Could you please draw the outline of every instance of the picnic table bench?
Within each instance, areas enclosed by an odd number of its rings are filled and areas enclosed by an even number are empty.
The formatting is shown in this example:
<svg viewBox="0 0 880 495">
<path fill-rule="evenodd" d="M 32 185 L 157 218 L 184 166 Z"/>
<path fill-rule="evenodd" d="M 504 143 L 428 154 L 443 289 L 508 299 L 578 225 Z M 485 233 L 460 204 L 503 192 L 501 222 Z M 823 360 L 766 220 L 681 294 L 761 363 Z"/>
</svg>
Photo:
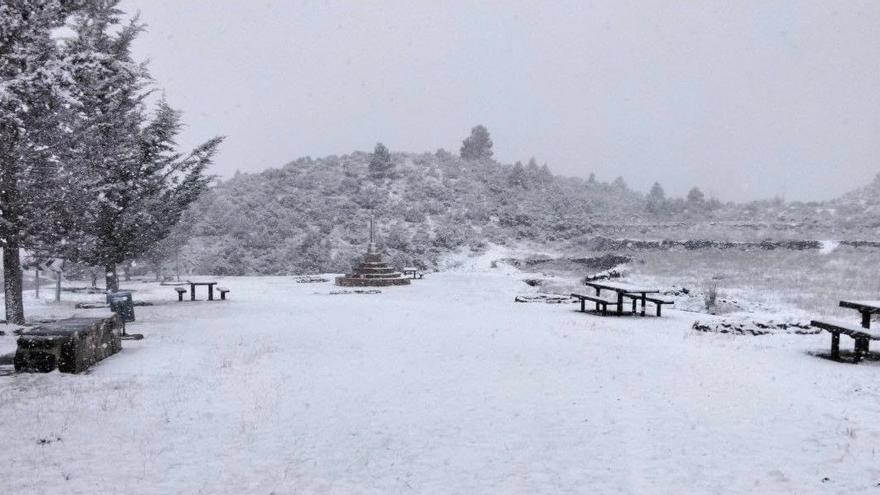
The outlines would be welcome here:
<svg viewBox="0 0 880 495">
<path fill-rule="evenodd" d="M 841 333 L 850 337 L 854 340 L 854 362 L 858 362 L 870 352 L 870 340 L 880 340 L 880 331 L 870 329 L 871 315 L 880 313 L 880 301 L 839 301 L 839 306 L 859 311 L 861 315 L 861 325 L 833 320 L 811 320 L 811 326 L 823 329 L 832 334 L 831 351 L 831 359 L 840 359 L 839 343 Z"/>
<path fill-rule="evenodd" d="M 208 301 L 214 301 L 214 292 L 215 286 L 219 283 L 214 281 L 208 282 L 201 282 L 187 281 L 182 285 L 189 285 L 190 298 L 191 302 L 196 300 L 196 286 L 207 286 L 208 290 Z M 177 286 L 173 288 L 177 293 L 179 302 L 183 302 L 184 295 L 187 291 L 187 289 L 183 287 Z M 229 288 L 217 287 L 217 289 L 220 293 L 221 300 L 226 300 L 226 293 L 230 292 Z"/>
<path fill-rule="evenodd" d="M 424 274 L 420 272 L 417 268 L 413 267 L 405 267 L 401 270 L 404 276 L 409 276 L 413 279 L 419 278 L 419 279 L 423 278 Z"/>
<path fill-rule="evenodd" d="M 641 316 L 645 316 L 645 309 L 648 302 L 655 304 L 657 308 L 657 316 L 661 316 L 661 307 L 665 304 L 675 304 L 670 300 L 659 297 L 660 290 L 653 288 L 645 287 L 619 282 L 597 281 L 590 281 L 584 283 L 595 290 L 595 295 L 573 294 L 571 295 L 581 300 L 581 311 L 585 311 L 585 301 L 591 301 L 596 303 L 596 310 L 606 314 L 608 306 L 616 306 L 616 315 L 624 314 L 624 298 L 632 300 L 632 314 L 637 314 L 637 303 L 641 301 Z M 602 291 L 614 292 L 614 296 L 609 297 L 603 296 Z"/>
<path fill-rule="evenodd" d="M 600 295 L 592 295 L 573 293 L 572 292 L 571 297 L 579 299 L 581 312 L 586 312 L 585 303 L 588 301 L 595 303 L 595 307 L 596 311 L 601 311 L 602 315 L 607 315 L 607 310 L 608 306 L 618 306 L 619 302 L 615 299 L 607 298 Z"/>
</svg>

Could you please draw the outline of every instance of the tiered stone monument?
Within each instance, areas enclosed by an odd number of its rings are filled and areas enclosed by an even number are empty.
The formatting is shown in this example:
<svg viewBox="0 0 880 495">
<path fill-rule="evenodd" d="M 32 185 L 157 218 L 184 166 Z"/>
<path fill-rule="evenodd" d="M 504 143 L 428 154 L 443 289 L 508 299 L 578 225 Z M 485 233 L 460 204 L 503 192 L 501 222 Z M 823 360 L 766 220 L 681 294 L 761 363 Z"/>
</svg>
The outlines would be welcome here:
<svg viewBox="0 0 880 495">
<path fill-rule="evenodd" d="M 402 274 L 385 262 L 374 241 L 374 223 L 371 216 L 370 223 L 370 242 L 368 246 L 368 250 L 361 263 L 354 267 L 353 272 L 344 276 L 336 278 L 335 282 L 337 286 L 352 287 L 380 287 L 404 285 L 410 285 L 410 279 L 404 278 Z"/>
</svg>

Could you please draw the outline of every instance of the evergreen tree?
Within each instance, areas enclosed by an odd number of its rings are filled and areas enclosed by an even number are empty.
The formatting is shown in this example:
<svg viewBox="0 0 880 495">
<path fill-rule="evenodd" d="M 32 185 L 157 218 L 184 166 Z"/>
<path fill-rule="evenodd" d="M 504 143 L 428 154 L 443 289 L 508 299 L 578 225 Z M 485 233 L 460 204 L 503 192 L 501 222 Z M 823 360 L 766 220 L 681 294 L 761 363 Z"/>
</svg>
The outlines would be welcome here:
<svg viewBox="0 0 880 495">
<path fill-rule="evenodd" d="M 545 163 L 540 167 L 538 175 L 539 180 L 542 187 L 546 187 L 552 184 L 554 178 L 552 173 L 549 168 L 549 166 Z"/>
<path fill-rule="evenodd" d="M 483 125 L 478 125 L 471 129 L 471 135 L 464 140 L 460 152 L 461 158 L 468 160 L 476 160 L 491 159 L 493 155 L 492 148 L 493 144 L 488 131 Z"/>
<path fill-rule="evenodd" d="M 697 204 L 701 204 L 705 202 L 705 197 L 702 191 L 699 188 L 695 187 L 688 192 L 687 199 L 688 203 Z"/>
<path fill-rule="evenodd" d="M 394 166 L 390 152 L 382 143 L 377 143 L 370 158 L 369 169 L 371 176 L 378 179 L 391 177 L 393 176 Z"/>
<path fill-rule="evenodd" d="M 143 28 L 136 19 L 121 26 L 118 0 L 96 0 L 90 3 L 87 13 L 76 18 L 73 26 L 76 34 L 68 49 L 70 57 L 90 57 L 99 61 L 74 73 L 73 77 L 81 91 L 83 123 L 77 130 L 81 136 L 72 153 L 77 169 L 78 190 L 82 192 L 80 211 L 80 240 L 69 247 L 68 257 L 83 263 L 105 268 L 106 286 L 110 291 L 118 289 L 116 265 L 144 254 L 155 244 L 166 237 L 186 206 L 193 202 L 207 186 L 209 179 L 205 171 L 222 139 L 214 138 L 185 156 L 176 151 L 175 139 L 182 126 L 179 114 L 161 100 L 151 120 L 146 115 L 144 105 L 149 77 L 145 65 L 132 61 L 130 45 Z"/>
<path fill-rule="evenodd" d="M 619 190 L 623 191 L 628 190 L 628 186 L 622 176 L 618 176 L 612 183 L 612 187 Z"/>
<path fill-rule="evenodd" d="M 665 192 L 662 187 L 658 182 L 655 182 L 652 187 L 647 196 L 647 210 L 652 213 L 659 213 L 664 209 L 666 201 Z"/>
<path fill-rule="evenodd" d="M 20 325 L 25 322 L 22 292 L 22 277 L 19 248 L 26 247 L 37 250 L 52 244 L 59 229 L 53 224 L 64 207 L 60 204 L 64 173 L 58 154 L 66 126 L 75 102 L 70 100 L 66 91 L 67 81 L 66 73 L 77 60 L 67 61 L 62 58 L 52 33 L 55 29 L 64 25 L 68 17 L 80 7 L 79 2 L 56 0 L 13 0 L 0 3 L 0 243 L 3 253 L 4 287 L 6 320 Z"/>
<path fill-rule="evenodd" d="M 523 165 L 519 160 L 514 165 L 508 177 L 508 184 L 514 187 L 518 187 L 524 189 L 528 189 L 528 181 L 525 169 Z"/>
</svg>

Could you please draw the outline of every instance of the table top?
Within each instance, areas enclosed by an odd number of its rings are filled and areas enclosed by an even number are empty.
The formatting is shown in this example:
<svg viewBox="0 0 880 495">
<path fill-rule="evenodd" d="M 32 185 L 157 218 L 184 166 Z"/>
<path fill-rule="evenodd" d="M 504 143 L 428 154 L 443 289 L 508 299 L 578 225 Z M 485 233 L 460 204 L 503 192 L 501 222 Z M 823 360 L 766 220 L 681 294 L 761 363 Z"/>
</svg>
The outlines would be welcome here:
<svg viewBox="0 0 880 495">
<path fill-rule="evenodd" d="M 187 283 L 191 285 L 215 285 L 219 282 L 198 282 L 188 281 Z"/>
<path fill-rule="evenodd" d="M 597 288 L 610 290 L 629 294 L 636 293 L 646 294 L 651 293 L 659 293 L 660 289 L 644 287 L 618 282 L 596 281 L 592 282 L 585 282 L 586 285 Z"/>
<path fill-rule="evenodd" d="M 839 304 L 840 307 L 855 309 L 861 311 L 869 311 L 880 312 L 880 300 L 872 300 L 850 301 L 842 300 Z"/>
</svg>

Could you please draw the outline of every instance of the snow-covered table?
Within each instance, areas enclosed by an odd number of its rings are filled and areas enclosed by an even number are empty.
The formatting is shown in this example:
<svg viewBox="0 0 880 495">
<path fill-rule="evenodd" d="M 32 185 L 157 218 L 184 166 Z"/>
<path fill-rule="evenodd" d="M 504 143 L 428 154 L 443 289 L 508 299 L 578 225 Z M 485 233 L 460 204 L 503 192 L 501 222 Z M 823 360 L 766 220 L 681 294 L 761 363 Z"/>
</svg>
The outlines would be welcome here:
<svg viewBox="0 0 880 495">
<path fill-rule="evenodd" d="M 870 323 L 871 315 L 880 313 L 880 300 L 854 301 L 841 300 L 839 304 L 840 307 L 854 309 L 860 312 L 862 316 L 861 324 L 863 328 L 870 328 Z"/>
<path fill-rule="evenodd" d="M 844 334 L 854 339 L 855 343 L 854 350 L 854 358 L 856 362 L 869 353 L 871 340 L 880 340 L 880 331 L 871 331 L 870 326 L 871 315 L 880 313 L 880 301 L 839 301 L 840 307 L 855 309 L 861 313 L 861 326 L 847 322 L 815 320 L 811 321 L 812 326 L 826 330 L 832 334 L 831 353 L 831 359 L 839 359 L 840 355 L 839 348 L 840 335 Z"/>
<path fill-rule="evenodd" d="M 655 288 L 643 287 L 625 283 L 601 281 L 589 281 L 584 284 L 595 289 L 596 296 L 601 296 L 601 290 L 614 291 L 617 295 L 617 315 L 623 314 L 623 298 L 627 296 L 641 301 L 641 314 L 644 315 L 648 294 L 657 294 L 661 291 Z"/>
<path fill-rule="evenodd" d="M 191 301 L 196 301 L 196 286 L 208 286 L 208 301 L 214 301 L 213 294 L 214 290 L 214 286 L 217 285 L 217 282 L 200 282 L 186 281 L 190 286 L 190 291 Z"/>
</svg>

